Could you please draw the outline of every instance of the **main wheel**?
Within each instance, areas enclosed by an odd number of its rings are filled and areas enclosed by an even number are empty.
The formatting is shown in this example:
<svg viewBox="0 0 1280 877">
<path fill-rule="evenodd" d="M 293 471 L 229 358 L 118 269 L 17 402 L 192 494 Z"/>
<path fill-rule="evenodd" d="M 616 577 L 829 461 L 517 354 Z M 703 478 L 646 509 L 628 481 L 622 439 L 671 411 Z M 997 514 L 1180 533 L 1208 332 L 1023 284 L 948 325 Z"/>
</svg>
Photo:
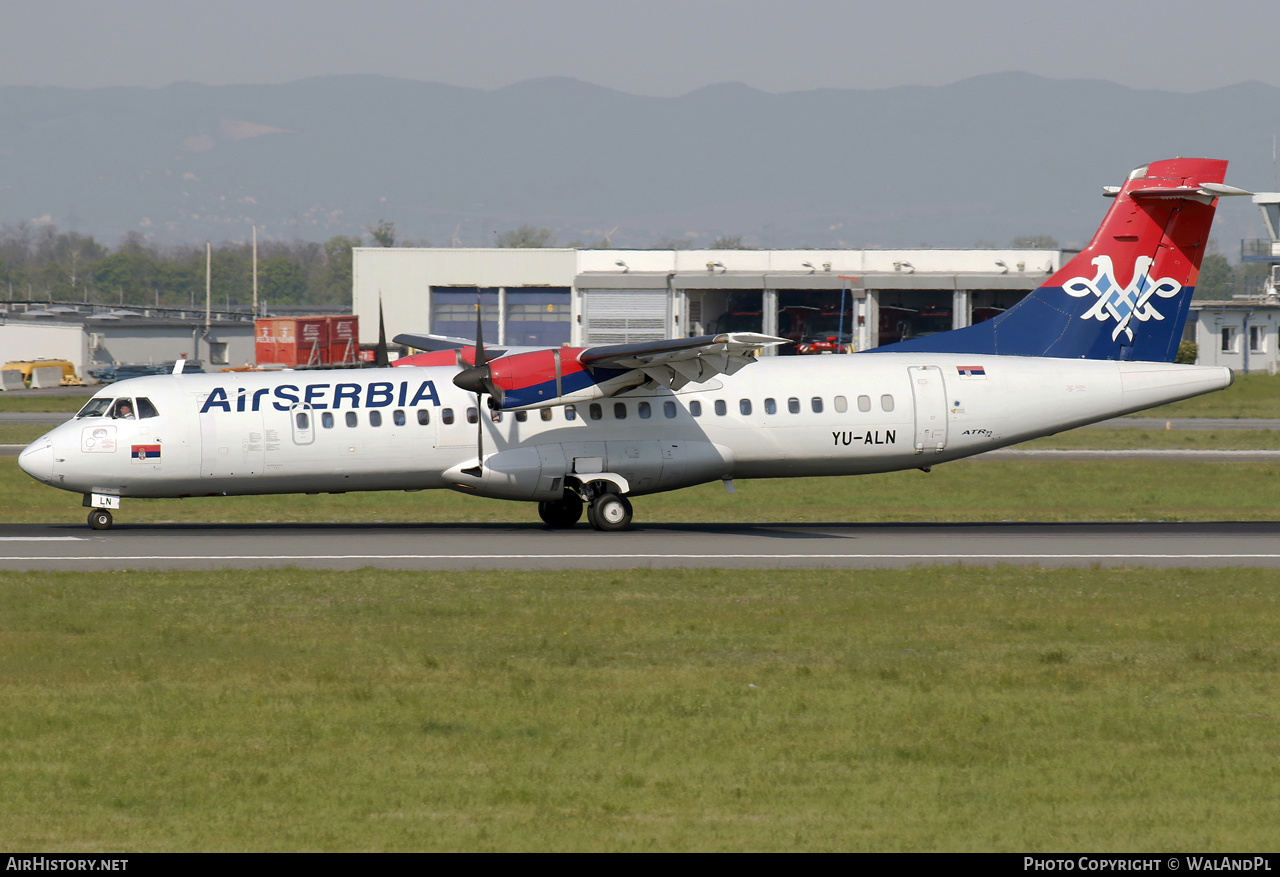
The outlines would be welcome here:
<svg viewBox="0 0 1280 877">
<path fill-rule="evenodd" d="M 583 502 L 576 496 L 569 494 L 559 500 L 539 502 L 538 507 L 539 514 L 544 523 L 554 529 L 562 529 L 571 527 L 579 521 L 583 512 Z"/>
<path fill-rule="evenodd" d="M 88 524 L 92 529 L 99 530 L 106 530 L 112 528 L 113 519 L 111 514 L 108 510 L 102 509 L 94 509 L 89 513 L 88 520 Z"/>
<path fill-rule="evenodd" d="M 632 506 L 626 497 L 608 493 L 596 498 L 592 503 L 588 513 L 588 519 L 594 528 L 601 531 L 618 531 L 626 529 L 630 525 L 632 518 Z"/>
</svg>

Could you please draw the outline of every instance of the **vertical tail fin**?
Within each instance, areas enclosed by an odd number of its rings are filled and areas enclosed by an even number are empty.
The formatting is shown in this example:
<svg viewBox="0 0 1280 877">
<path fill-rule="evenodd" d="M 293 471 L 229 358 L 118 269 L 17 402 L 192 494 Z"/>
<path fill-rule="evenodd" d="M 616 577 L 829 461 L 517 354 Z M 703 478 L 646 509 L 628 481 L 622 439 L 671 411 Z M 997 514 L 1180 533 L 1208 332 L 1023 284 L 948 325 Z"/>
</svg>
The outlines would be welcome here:
<svg viewBox="0 0 1280 877">
<path fill-rule="evenodd" d="M 1173 361 L 1181 338 L 1219 195 L 1248 193 L 1223 185 L 1227 161 L 1180 158 L 1155 162 L 1134 170 L 1119 189 L 1107 191 L 1116 198 L 1090 244 L 1031 294 L 995 319 L 962 329 L 881 347 L 876 350 L 1013 355 L 1114 360 Z"/>
</svg>

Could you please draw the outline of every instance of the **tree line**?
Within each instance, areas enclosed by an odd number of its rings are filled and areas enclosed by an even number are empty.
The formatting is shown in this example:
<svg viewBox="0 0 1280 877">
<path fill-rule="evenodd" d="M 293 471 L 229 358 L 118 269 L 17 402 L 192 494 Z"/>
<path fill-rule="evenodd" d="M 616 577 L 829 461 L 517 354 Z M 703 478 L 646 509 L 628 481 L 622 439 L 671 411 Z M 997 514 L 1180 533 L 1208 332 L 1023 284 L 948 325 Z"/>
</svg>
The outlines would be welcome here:
<svg viewBox="0 0 1280 877">
<path fill-rule="evenodd" d="M 205 283 L 205 247 L 196 245 L 156 245 L 135 231 L 127 233 L 113 250 L 89 236 L 60 230 L 54 225 L 22 222 L 0 227 L 0 294 L 9 300 L 68 301 L 138 306 L 177 307 L 203 306 Z M 294 305 L 345 306 L 351 304 L 353 248 L 364 245 L 363 237 L 337 236 L 323 242 L 260 240 L 258 246 L 258 299 L 269 307 Z M 252 304 L 252 245 L 242 242 L 223 242 L 212 248 L 212 285 L 214 305 L 247 308 Z M 1258 263 L 1232 264 L 1211 245 L 1202 265 L 1195 298 L 1229 300 L 1232 295 L 1258 293 L 1269 266 Z M 545 247 L 557 245 L 551 229 L 524 226 L 497 236 L 501 247 Z M 384 220 L 368 229 L 373 242 L 381 246 L 428 245 L 424 242 L 398 242 L 394 224 Z M 1046 235 L 1015 238 L 1013 247 L 1056 247 L 1058 243 Z M 746 249 L 742 236 L 720 236 L 710 246 L 714 249 Z M 692 243 L 684 238 L 658 240 L 654 248 L 685 249 Z M 609 247 L 608 237 L 595 243 L 570 242 L 569 247 Z"/>
<path fill-rule="evenodd" d="M 59 230 L 54 224 L 20 223 L 0 227 L 0 294 L 10 300 L 67 301 L 140 306 L 178 307 L 203 306 L 205 290 L 206 254 L 204 245 L 155 245 L 136 232 L 126 233 L 115 248 L 106 247 L 89 235 Z M 324 243 L 260 240 L 258 246 L 258 299 L 270 305 L 350 305 L 352 290 L 352 248 L 363 245 L 360 237 L 337 236 Z M 225 241 L 212 247 L 211 284 L 214 306 L 249 307 L 252 303 L 252 244 Z"/>
</svg>

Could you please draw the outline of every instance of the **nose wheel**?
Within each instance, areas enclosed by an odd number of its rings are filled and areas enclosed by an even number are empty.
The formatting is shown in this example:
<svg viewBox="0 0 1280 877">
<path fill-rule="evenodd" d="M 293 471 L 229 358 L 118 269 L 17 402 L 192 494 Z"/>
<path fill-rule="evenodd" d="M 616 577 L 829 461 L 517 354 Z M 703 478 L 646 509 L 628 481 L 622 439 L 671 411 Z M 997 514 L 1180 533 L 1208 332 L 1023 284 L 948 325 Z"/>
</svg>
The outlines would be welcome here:
<svg viewBox="0 0 1280 877">
<path fill-rule="evenodd" d="M 113 518 L 109 510 L 103 509 L 94 509 L 89 513 L 88 520 L 89 527 L 95 530 L 107 530 L 111 528 L 113 523 Z"/>
</svg>

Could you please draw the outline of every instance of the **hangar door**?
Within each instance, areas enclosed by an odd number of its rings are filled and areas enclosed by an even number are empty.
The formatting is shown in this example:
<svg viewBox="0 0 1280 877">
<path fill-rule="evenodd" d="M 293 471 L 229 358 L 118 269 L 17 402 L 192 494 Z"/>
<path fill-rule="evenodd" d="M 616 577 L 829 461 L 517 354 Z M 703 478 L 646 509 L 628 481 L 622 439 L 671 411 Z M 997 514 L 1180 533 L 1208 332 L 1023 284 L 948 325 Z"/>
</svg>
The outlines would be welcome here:
<svg viewBox="0 0 1280 877">
<path fill-rule="evenodd" d="M 668 295 L 665 289 L 641 289 L 622 291 L 588 289 L 583 291 L 583 313 L 584 317 L 583 344 L 621 344 L 662 339 L 667 337 L 668 311 Z"/>
</svg>

